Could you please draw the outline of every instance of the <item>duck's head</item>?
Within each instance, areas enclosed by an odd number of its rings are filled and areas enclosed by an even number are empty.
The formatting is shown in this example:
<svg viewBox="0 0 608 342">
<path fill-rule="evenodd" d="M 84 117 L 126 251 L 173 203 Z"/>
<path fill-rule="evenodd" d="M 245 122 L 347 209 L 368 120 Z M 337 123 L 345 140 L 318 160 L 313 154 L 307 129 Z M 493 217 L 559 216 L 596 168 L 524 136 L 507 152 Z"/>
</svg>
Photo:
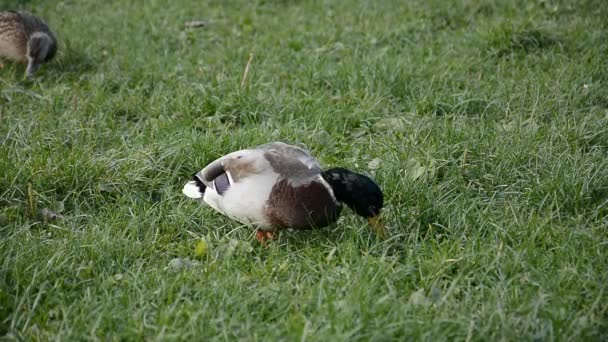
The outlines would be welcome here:
<svg viewBox="0 0 608 342">
<path fill-rule="evenodd" d="M 382 192 L 378 185 L 370 178 L 343 168 L 333 168 L 326 171 L 322 174 L 324 178 L 332 188 L 337 200 L 345 204 L 357 213 L 357 214 L 366 218 L 376 233 L 382 238 L 386 238 L 387 234 L 383 223 L 380 217 L 384 202 Z"/>
<path fill-rule="evenodd" d="M 50 34 L 43 32 L 36 32 L 31 35 L 27 45 L 27 53 L 28 65 L 26 71 L 27 76 L 31 77 L 40 66 L 40 65 L 49 61 L 54 57 L 57 51 L 57 43 L 54 37 Z"/>
</svg>

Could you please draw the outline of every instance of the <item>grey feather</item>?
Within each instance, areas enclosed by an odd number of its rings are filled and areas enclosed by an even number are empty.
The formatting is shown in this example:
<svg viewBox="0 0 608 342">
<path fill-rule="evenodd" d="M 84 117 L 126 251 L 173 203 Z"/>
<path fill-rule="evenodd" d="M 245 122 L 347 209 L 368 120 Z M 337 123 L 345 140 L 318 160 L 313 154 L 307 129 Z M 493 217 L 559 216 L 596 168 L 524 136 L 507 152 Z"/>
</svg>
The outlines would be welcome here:
<svg viewBox="0 0 608 342">
<path fill-rule="evenodd" d="M 254 149 L 259 149 L 264 151 L 264 157 L 268 160 L 274 171 L 284 178 L 288 178 L 292 182 L 306 182 L 322 172 L 322 168 L 316 159 L 311 156 L 308 152 L 303 149 L 280 142 L 275 142 L 259 146 Z"/>
</svg>

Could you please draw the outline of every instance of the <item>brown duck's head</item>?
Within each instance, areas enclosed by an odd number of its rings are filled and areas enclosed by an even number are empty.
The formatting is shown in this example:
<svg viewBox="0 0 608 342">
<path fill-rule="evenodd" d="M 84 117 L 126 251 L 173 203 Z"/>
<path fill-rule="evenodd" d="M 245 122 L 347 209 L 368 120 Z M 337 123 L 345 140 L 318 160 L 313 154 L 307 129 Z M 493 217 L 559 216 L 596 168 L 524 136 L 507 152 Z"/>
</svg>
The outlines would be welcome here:
<svg viewBox="0 0 608 342">
<path fill-rule="evenodd" d="M 337 200 L 345 204 L 353 210 L 359 215 L 367 218 L 374 231 L 383 238 L 388 237 L 383 223 L 380 218 L 380 214 L 384 203 L 382 191 L 376 183 L 370 178 L 364 175 L 353 172 L 344 168 L 333 168 L 323 172 L 322 176 L 332 188 Z"/>
<path fill-rule="evenodd" d="M 50 33 L 40 32 L 35 32 L 30 38 L 27 45 L 27 54 L 28 64 L 26 72 L 27 76 L 32 76 L 36 70 L 40 67 L 40 65 L 49 61 L 54 57 L 57 51 L 57 43 L 55 38 Z"/>
</svg>

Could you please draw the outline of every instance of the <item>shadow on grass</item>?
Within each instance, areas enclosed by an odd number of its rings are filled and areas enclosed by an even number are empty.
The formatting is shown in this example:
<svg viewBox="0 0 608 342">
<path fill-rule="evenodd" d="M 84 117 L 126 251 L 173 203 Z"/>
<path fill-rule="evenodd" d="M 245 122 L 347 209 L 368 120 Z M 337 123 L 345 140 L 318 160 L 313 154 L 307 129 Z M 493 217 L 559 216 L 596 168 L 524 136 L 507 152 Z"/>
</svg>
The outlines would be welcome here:
<svg viewBox="0 0 608 342">
<path fill-rule="evenodd" d="M 487 38 L 488 44 L 488 49 L 491 55 L 499 58 L 506 57 L 516 54 L 527 54 L 552 48 L 558 46 L 562 43 L 558 37 L 553 34 L 540 29 L 518 29 L 506 26 L 502 26 L 490 31 Z"/>
<path fill-rule="evenodd" d="M 58 59 L 48 64 L 47 68 L 52 69 L 53 72 L 64 74 L 80 74 L 91 71 L 97 68 L 100 61 L 85 53 L 80 49 L 74 48 L 68 45 Z"/>
</svg>

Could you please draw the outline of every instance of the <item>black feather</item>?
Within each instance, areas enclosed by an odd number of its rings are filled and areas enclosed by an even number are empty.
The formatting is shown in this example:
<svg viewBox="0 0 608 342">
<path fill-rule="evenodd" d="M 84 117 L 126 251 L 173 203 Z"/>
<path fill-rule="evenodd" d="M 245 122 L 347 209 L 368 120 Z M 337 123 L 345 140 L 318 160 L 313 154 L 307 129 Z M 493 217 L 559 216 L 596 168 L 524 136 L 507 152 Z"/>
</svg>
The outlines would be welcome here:
<svg viewBox="0 0 608 342">
<path fill-rule="evenodd" d="M 347 205 L 362 217 L 373 217 L 378 215 L 383 207 L 384 203 L 383 193 L 377 184 L 370 178 L 364 175 L 342 168 L 333 168 L 322 173 L 322 177 L 329 183 L 333 190 L 337 200 Z"/>
<path fill-rule="evenodd" d="M 196 173 L 194 175 L 193 173 L 192 179 L 196 184 L 199 189 L 200 193 L 203 194 L 205 193 L 206 187 L 204 183 L 200 180 Z"/>
</svg>

